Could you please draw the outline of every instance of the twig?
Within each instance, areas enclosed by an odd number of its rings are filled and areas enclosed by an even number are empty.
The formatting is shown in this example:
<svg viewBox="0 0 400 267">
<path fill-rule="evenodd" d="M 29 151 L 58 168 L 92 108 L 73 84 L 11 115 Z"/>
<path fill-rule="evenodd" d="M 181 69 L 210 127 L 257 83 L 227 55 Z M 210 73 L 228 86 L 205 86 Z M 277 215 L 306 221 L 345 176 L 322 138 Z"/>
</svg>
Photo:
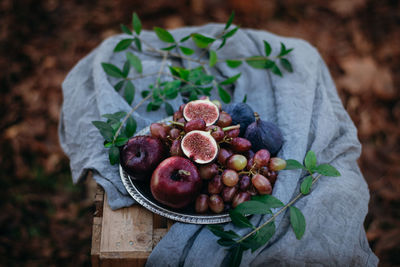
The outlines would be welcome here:
<svg viewBox="0 0 400 267">
<path fill-rule="evenodd" d="M 243 237 L 236 241 L 238 243 L 242 242 L 244 240 L 262 228 L 266 225 L 271 222 L 279 215 L 296 202 L 299 198 L 303 196 L 303 195 L 304 194 L 300 193 L 281 209 L 277 212 L 274 215 L 261 225 L 253 230 Z M 320 174 L 316 177 L 315 177 L 312 183 L 313 185 L 322 175 Z"/>
<path fill-rule="evenodd" d="M 133 113 L 136 110 L 146 101 L 152 97 L 152 94 L 149 94 L 144 98 L 130 110 L 130 112 L 126 114 L 124 118 L 115 135 L 114 134 L 113 143 L 114 143 L 122 129 L 123 126 L 127 120 Z M 168 53 L 165 53 L 164 51 L 163 60 L 161 66 L 157 74 L 157 78 L 156 87 L 160 86 L 159 85 L 159 79 L 162 73 L 162 71 L 165 65 Z"/>
</svg>

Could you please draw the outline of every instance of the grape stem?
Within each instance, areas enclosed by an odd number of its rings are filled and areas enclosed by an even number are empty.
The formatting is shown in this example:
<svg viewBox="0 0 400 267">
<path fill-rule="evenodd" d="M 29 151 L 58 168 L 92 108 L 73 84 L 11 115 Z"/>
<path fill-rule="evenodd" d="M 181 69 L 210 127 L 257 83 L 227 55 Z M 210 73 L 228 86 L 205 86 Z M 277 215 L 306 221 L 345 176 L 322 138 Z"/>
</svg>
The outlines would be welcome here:
<svg viewBox="0 0 400 267">
<path fill-rule="evenodd" d="M 235 129 L 239 129 L 240 128 L 240 124 L 236 124 L 238 125 L 229 126 L 221 129 L 225 132 L 225 131 L 229 131 Z"/>
<path fill-rule="evenodd" d="M 169 123 L 173 124 L 171 125 L 175 125 L 179 126 L 184 127 L 184 123 L 182 123 L 174 121 L 169 121 Z"/>
<path fill-rule="evenodd" d="M 295 203 L 298 199 L 302 197 L 303 195 L 304 194 L 300 193 L 288 203 L 265 222 L 261 225 L 257 227 L 253 230 L 235 242 L 239 243 L 251 236 L 251 235 L 255 233 L 265 226 L 270 223 L 279 215 Z M 319 174 L 313 179 L 312 184 L 312 185 L 323 175 Z"/>
</svg>

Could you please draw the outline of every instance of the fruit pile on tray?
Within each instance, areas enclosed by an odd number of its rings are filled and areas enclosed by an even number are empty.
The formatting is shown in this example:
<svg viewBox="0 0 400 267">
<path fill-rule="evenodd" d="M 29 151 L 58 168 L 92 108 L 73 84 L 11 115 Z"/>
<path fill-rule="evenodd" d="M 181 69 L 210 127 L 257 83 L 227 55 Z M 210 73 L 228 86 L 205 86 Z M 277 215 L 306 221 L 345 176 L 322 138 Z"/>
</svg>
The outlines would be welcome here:
<svg viewBox="0 0 400 267">
<path fill-rule="evenodd" d="M 191 208 L 197 213 L 219 213 L 226 212 L 255 195 L 271 194 L 279 171 L 285 168 L 286 161 L 275 156 L 281 148 L 283 142 L 281 133 L 278 127 L 272 123 L 261 120 L 259 116 L 249 105 L 242 103 L 227 105 L 223 110 L 220 101 L 204 98 L 189 102 L 180 106 L 179 110 L 174 113 L 173 118 L 168 124 L 160 123 L 151 123 L 150 128 L 150 136 L 136 136 L 130 139 L 121 149 L 121 166 L 134 180 L 149 184 L 153 196 L 158 202 L 175 209 Z"/>
</svg>

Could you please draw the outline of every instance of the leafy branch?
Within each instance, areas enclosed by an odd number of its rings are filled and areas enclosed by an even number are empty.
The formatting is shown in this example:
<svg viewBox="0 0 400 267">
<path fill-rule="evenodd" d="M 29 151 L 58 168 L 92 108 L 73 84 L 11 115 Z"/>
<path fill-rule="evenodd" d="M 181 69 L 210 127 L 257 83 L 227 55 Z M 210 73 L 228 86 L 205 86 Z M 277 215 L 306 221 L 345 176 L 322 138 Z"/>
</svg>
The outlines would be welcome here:
<svg viewBox="0 0 400 267">
<path fill-rule="evenodd" d="M 281 67 L 290 73 L 294 71 L 287 57 L 293 49 L 288 49 L 282 42 L 279 54 L 273 58 L 271 45 L 264 40 L 264 54 L 246 58 L 236 58 L 224 59 L 219 57 L 218 53 L 239 30 L 239 26 L 233 26 L 234 13 L 232 13 L 224 27 L 216 36 L 208 36 L 194 32 L 178 40 L 168 31 L 159 27 L 153 27 L 154 31 L 159 40 L 167 45 L 163 47 L 155 47 L 140 36 L 142 29 L 142 24 L 137 14 L 133 12 L 131 29 L 125 25 L 121 24 L 121 31 L 130 36 L 117 43 L 114 49 L 115 53 L 125 52 L 125 61 L 121 67 L 104 61 L 101 65 L 104 71 L 109 76 L 117 79 L 113 89 L 122 94 L 128 104 L 133 106 L 136 88 L 133 81 L 147 77 L 156 76 L 156 80 L 145 89 L 140 90 L 142 98 L 128 113 L 122 111 L 111 114 L 103 114 L 107 121 L 96 121 L 92 122 L 105 139 L 104 146 L 110 148 L 109 155 L 111 165 L 119 163 L 119 147 L 125 144 L 136 131 L 136 121 L 132 116 L 133 112 L 143 104 L 147 103 L 146 111 L 154 111 L 164 107 L 167 115 L 173 115 L 174 109 L 169 101 L 175 99 L 180 95 L 185 102 L 197 99 L 201 96 L 210 96 L 212 90 L 216 90 L 222 102 L 228 103 L 232 100 L 228 90 L 241 76 L 240 72 L 223 80 L 217 80 L 210 70 L 218 64 L 226 64 L 231 68 L 239 68 L 244 61 L 249 66 L 255 69 L 264 69 L 282 77 Z M 138 56 L 139 53 L 149 53 L 154 56 L 159 56 L 163 58 L 159 72 L 144 73 L 142 61 Z M 178 66 L 168 65 L 169 72 L 164 70 L 167 59 L 179 59 L 198 64 L 193 68 L 185 68 Z M 216 49 L 212 48 L 217 41 L 221 42 Z M 192 41 L 192 46 L 187 45 L 188 40 Z"/>
<path fill-rule="evenodd" d="M 234 209 L 230 211 L 230 217 L 234 225 L 240 228 L 248 228 L 253 229 L 242 237 L 233 230 L 225 231 L 221 225 L 209 225 L 208 227 L 211 232 L 220 238 L 217 242 L 222 246 L 228 247 L 228 253 L 225 259 L 229 260 L 229 266 L 239 266 L 241 261 L 243 252 L 249 249 L 253 252 L 267 243 L 273 236 L 276 230 L 274 222 L 277 216 L 289 209 L 290 223 L 297 239 L 301 239 L 305 232 L 306 228 L 306 222 L 303 213 L 293 205 L 303 196 L 309 194 L 312 186 L 323 176 L 340 176 L 340 173 L 332 166 L 328 164 L 323 164 L 317 165 L 317 161 L 314 151 L 309 151 L 304 160 L 304 165 L 297 161 L 291 159 L 286 161 L 287 165 L 285 169 L 287 170 L 302 169 L 307 171 L 310 175 L 303 179 L 300 188 L 300 193 L 285 205 L 278 199 L 270 195 L 263 195 L 253 196 L 251 200 L 241 203 Z M 270 215 L 272 216 L 259 226 L 255 227 L 246 216 L 255 214 Z M 273 208 L 280 208 L 276 213 L 272 213 Z"/>
</svg>

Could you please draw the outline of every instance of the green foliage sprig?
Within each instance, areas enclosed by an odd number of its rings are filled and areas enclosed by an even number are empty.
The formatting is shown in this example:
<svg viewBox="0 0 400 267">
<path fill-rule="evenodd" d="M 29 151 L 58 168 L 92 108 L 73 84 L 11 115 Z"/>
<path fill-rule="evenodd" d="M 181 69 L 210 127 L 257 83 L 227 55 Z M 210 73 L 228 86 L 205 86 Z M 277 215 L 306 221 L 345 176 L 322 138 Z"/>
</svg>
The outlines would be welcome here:
<svg viewBox="0 0 400 267">
<path fill-rule="evenodd" d="M 297 161 L 291 159 L 286 161 L 287 163 L 285 170 L 304 169 L 310 174 L 302 182 L 300 188 L 300 193 L 285 205 L 278 199 L 270 195 L 263 195 L 253 196 L 251 200 L 241 203 L 234 209 L 230 211 L 230 217 L 234 225 L 240 228 L 248 228 L 252 230 L 243 236 L 241 236 L 233 230 L 225 231 L 221 225 L 207 225 L 208 229 L 215 235 L 219 237 L 218 244 L 222 246 L 227 247 L 228 251 L 226 258 L 229 262 L 229 266 L 239 266 L 241 262 L 243 252 L 250 249 L 252 253 L 267 243 L 274 235 L 276 228 L 274 221 L 277 216 L 289 209 L 290 223 L 297 239 L 301 239 L 305 232 L 306 228 L 306 223 L 304 215 L 299 209 L 294 206 L 295 202 L 303 196 L 309 194 L 311 189 L 312 185 L 316 183 L 321 176 L 331 176 L 336 177 L 341 175 L 336 168 L 328 164 L 323 164 L 317 165 L 317 160 L 314 152 L 309 150 L 304 160 L 304 165 Z M 246 216 L 255 214 L 272 215 L 269 219 L 256 228 Z M 280 208 L 275 214 L 271 211 L 275 208 Z"/>
<path fill-rule="evenodd" d="M 103 114 L 107 121 L 93 121 L 94 125 L 105 139 L 104 146 L 110 148 L 109 153 L 110 164 L 114 165 L 119 162 L 119 151 L 118 147 L 124 145 L 127 141 L 136 131 L 136 120 L 131 116 L 138 107 L 147 102 L 147 111 L 155 111 L 164 106 L 167 115 L 172 115 L 174 110 L 169 101 L 181 95 L 185 102 L 194 100 L 203 95 L 210 96 L 211 90 L 216 90 L 222 102 L 228 103 L 232 100 L 228 90 L 241 76 L 240 72 L 223 80 L 218 80 L 209 70 L 219 64 L 226 64 L 231 68 L 238 68 L 244 62 L 253 68 L 268 70 L 279 76 L 283 77 L 282 68 L 289 72 L 293 72 L 293 68 L 287 56 L 294 48 L 287 49 L 283 42 L 278 56 L 271 57 L 272 50 L 270 44 L 264 39 L 264 54 L 245 58 L 222 59 L 217 54 L 237 32 L 239 27 L 232 25 L 234 14 L 233 12 L 224 27 L 217 36 L 207 36 L 194 32 L 178 40 L 168 31 L 159 27 L 152 28 L 159 39 L 165 43 L 164 47 L 157 48 L 140 37 L 142 30 L 142 23 L 135 12 L 132 18 L 132 30 L 125 25 L 121 25 L 121 31 L 130 36 L 118 42 L 114 49 L 116 53 L 125 52 L 126 60 L 121 67 L 103 61 L 102 66 L 107 75 L 118 79 L 114 86 L 115 90 L 123 93 L 124 98 L 130 106 L 134 103 L 135 89 L 134 80 L 152 76 L 156 77 L 154 83 L 150 84 L 147 89 L 141 90 L 142 100 L 132 108 L 130 112 L 119 112 L 112 114 Z M 144 73 L 143 65 L 137 54 L 145 52 L 150 53 L 163 58 L 158 72 L 150 73 Z M 173 65 L 169 66 L 169 71 L 164 71 L 165 62 L 169 59 L 181 59 L 197 65 L 191 69 Z M 191 40 L 197 48 L 193 49 L 185 44 Z M 218 41 L 222 42 L 215 50 L 210 47 Z M 132 68 L 134 72 L 134 77 L 128 76 Z M 125 51 L 130 47 L 135 52 Z M 166 76 L 170 80 L 161 80 Z M 196 57 L 195 50 L 200 50 Z M 245 96 L 243 100 L 245 102 L 248 96 Z"/>
</svg>

